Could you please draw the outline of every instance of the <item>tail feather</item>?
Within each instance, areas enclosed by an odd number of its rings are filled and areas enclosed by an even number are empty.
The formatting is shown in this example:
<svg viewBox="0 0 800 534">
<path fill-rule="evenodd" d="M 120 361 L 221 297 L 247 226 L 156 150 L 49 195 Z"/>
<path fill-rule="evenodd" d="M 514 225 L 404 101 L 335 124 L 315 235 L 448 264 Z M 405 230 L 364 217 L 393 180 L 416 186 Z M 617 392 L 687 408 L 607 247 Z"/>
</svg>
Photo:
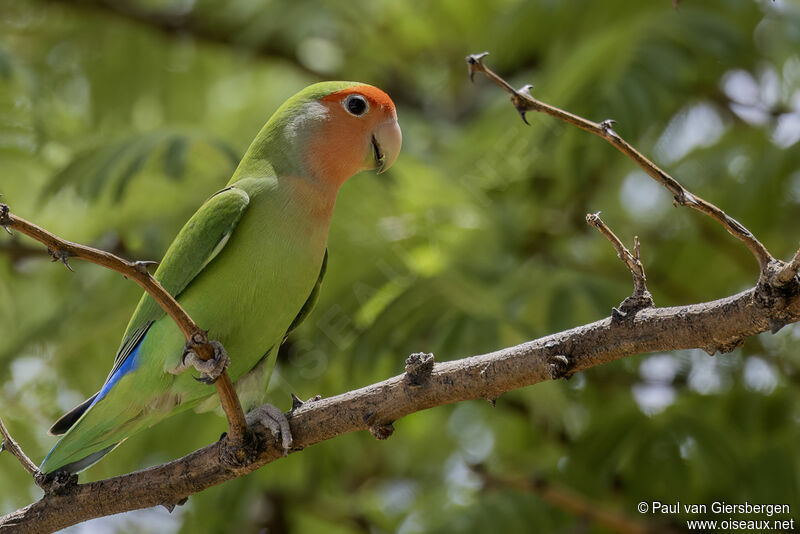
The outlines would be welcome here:
<svg viewBox="0 0 800 534">
<path fill-rule="evenodd" d="M 123 440 L 91 454 L 83 458 L 60 467 L 51 472 L 47 471 L 46 463 L 53 451 L 52 449 L 48 455 L 42 463 L 40 468 L 45 474 L 67 473 L 74 474 L 84 470 L 95 464 L 98 461 L 104 456 L 110 452 L 124 441 Z"/>
<path fill-rule="evenodd" d="M 50 435 L 61 435 L 66 433 L 75 423 L 92 404 L 98 394 L 97 393 L 65 414 L 54 423 L 49 430 Z"/>
</svg>

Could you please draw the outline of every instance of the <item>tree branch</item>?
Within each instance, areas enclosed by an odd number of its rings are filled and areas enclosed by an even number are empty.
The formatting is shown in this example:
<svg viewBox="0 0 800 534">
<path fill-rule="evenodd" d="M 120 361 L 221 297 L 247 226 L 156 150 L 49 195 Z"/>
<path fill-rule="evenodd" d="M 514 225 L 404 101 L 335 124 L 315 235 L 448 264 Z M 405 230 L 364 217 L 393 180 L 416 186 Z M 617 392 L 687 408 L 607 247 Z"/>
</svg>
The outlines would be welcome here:
<svg viewBox="0 0 800 534">
<path fill-rule="evenodd" d="M 710 352 L 728 352 L 741 344 L 744 338 L 769 330 L 775 320 L 787 323 L 800 321 L 800 283 L 787 286 L 784 296 L 765 305 L 756 288 L 716 301 L 676 307 L 643 309 L 622 319 L 609 318 L 491 353 L 435 364 L 428 376 L 402 374 L 375 384 L 330 398 L 305 403 L 288 415 L 294 440 L 292 452 L 350 432 L 384 426 L 412 413 L 437 406 L 473 399 L 496 399 L 504 392 L 563 376 L 565 368 L 572 373 L 635 354 L 696 348 Z M 0 532 L 50 532 L 89 519 L 152 506 L 165 505 L 170 507 L 196 492 L 246 474 L 282 457 L 282 448 L 275 440 L 259 441 L 254 448 L 239 447 L 226 438 L 175 461 L 141 471 L 91 483 L 72 486 L 47 494 L 39 501 L 0 519 Z"/>
<path fill-rule="evenodd" d="M 543 111 L 603 137 L 635 161 L 672 192 L 678 203 L 689 205 L 712 216 L 749 247 L 759 262 L 762 276 L 755 288 L 720 300 L 670 308 L 646 307 L 491 353 L 435 364 L 430 355 L 415 354 L 407 362 L 406 373 L 345 394 L 297 405 L 288 415 L 293 438 L 293 452 L 349 432 L 368 430 L 378 438 L 388 437 L 395 421 L 408 414 L 446 404 L 481 398 L 493 401 L 506 391 L 561 377 L 634 354 L 696 348 L 701 348 L 710 354 L 733 351 L 747 337 L 800 320 L 800 279 L 794 275 L 783 281 L 781 275 L 796 268 L 798 257 L 789 264 L 774 259 L 749 231 L 715 207 L 693 195 L 618 137 L 608 121 L 597 124 L 534 100 L 524 91 L 517 91 L 481 64 L 481 55 L 469 57 L 471 72 L 481 71 L 512 93 L 512 100 L 522 115 L 529 110 Z M 225 435 L 221 440 L 177 460 L 144 470 L 87 484 L 53 487 L 40 501 L 0 518 L 0 532 L 51 532 L 89 519 L 157 505 L 172 508 L 194 493 L 248 473 L 283 457 L 283 448 L 275 439 L 262 437 L 246 443 Z M 16 228 L 48 245 L 54 258 L 66 262 L 66 252 L 105 265 L 129 276 L 143 286 L 156 283 L 139 262 L 131 263 L 104 252 L 60 240 L 51 234 L 9 213 L 7 206 L 0 204 L 0 226 Z"/>
<path fill-rule="evenodd" d="M 639 152 L 617 134 L 612 128 L 615 121 L 608 119 L 598 123 L 591 121 L 535 99 L 530 93 L 532 86 L 527 84 L 519 90 L 514 89 L 511 85 L 484 64 L 483 59 L 489 52 L 466 56 L 471 79 L 474 79 L 474 73 L 479 72 L 484 74 L 493 82 L 511 94 L 511 101 L 527 125 L 526 112 L 531 111 L 544 113 L 603 138 L 632 160 L 650 176 L 666 188 L 673 195 L 675 204 L 690 207 L 702 212 L 716 220 L 732 235 L 746 245 L 758 262 L 761 276 L 769 276 L 773 273 L 768 268 L 775 260 L 766 248 L 747 228 L 714 205 L 691 193 L 676 180 Z"/>
<path fill-rule="evenodd" d="M 74 257 L 85 260 L 115 271 L 132 280 L 145 290 L 165 311 L 179 327 L 187 340 L 187 347 L 192 349 L 201 359 L 208 360 L 214 357 L 214 350 L 207 337 L 207 332 L 199 328 L 177 301 L 149 274 L 147 267 L 156 262 L 128 261 L 108 252 L 67 241 L 36 225 L 11 213 L 7 204 L 0 204 L 0 226 L 10 234 L 10 229 L 14 229 L 45 245 L 54 261 L 60 261 L 71 271 L 68 259 Z M 223 372 L 215 384 L 224 410 L 228 419 L 231 438 L 235 440 L 243 440 L 247 432 L 247 427 L 240 403 L 227 372 Z"/>
</svg>

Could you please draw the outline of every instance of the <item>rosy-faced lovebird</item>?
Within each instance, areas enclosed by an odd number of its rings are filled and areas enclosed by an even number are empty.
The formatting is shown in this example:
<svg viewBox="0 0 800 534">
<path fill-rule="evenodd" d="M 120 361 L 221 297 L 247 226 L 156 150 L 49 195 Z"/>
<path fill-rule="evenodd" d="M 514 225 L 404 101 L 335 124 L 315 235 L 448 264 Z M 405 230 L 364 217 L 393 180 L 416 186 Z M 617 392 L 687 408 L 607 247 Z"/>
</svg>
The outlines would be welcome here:
<svg viewBox="0 0 800 534">
<path fill-rule="evenodd" d="M 209 338 L 220 342 L 231 359 L 227 371 L 237 387 L 250 380 L 266 385 L 282 340 L 314 309 L 325 270 L 329 228 L 338 191 L 344 182 L 358 171 L 372 169 L 383 172 L 394 163 L 402 143 L 394 104 L 387 94 L 373 86 L 351 82 L 325 82 L 311 85 L 282 104 L 254 139 L 226 187 L 211 196 L 187 222 L 170 246 L 153 276 L 172 294 L 200 327 L 209 329 Z M 97 393 L 55 422 L 50 433 L 63 435 L 39 467 L 43 473 L 76 473 L 89 467 L 131 435 L 183 410 L 197 406 L 217 392 L 213 387 L 196 381 L 190 372 L 174 374 L 182 366 L 185 341 L 179 329 L 148 294 L 143 296 L 130 320 L 107 379 Z"/>
</svg>

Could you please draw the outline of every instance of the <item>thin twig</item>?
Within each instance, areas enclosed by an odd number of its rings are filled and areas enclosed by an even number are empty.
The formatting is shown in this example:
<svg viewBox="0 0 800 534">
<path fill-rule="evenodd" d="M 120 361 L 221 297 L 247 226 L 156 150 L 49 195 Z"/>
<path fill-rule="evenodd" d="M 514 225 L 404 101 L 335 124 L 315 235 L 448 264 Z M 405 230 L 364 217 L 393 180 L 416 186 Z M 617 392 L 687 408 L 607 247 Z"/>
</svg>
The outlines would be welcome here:
<svg viewBox="0 0 800 534">
<path fill-rule="evenodd" d="M 779 283 L 787 283 L 794 279 L 798 275 L 798 271 L 800 271 L 800 250 L 798 250 L 791 261 L 785 264 L 781 270 L 777 275 L 777 279 Z"/>
<path fill-rule="evenodd" d="M 132 280 L 146 291 L 176 323 L 195 352 L 202 360 L 214 358 L 214 348 L 208 342 L 207 333 L 196 324 L 182 307 L 146 269 L 152 262 L 132 262 L 105 251 L 67 241 L 36 225 L 11 213 L 7 204 L 0 204 L 0 226 L 10 233 L 10 229 L 16 230 L 47 246 L 48 250 L 54 261 L 60 261 L 71 270 L 68 260 L 72 257 L 85 260 L 117 272 Z M 224 372 L 215 383 L 221 403 L 229 422 L 229 435 L 232 441 L 243 439 L 248 430 L 240 403 L 227 372 Z"/>
<path fill-rule="evenodd" d="M 638 236 L 635 237 L 635 255 L 630 252 L 608 226 L 600 219 L 599 212 L 594 214 L 590 213 L 586 215 L 586 219 L 587 223 L 597 228 L 612 244 L 617 252 L 617 255 L 632 273 L 634 286 L 634 296 L 640 296 L 648 292 L 646 285 L 646 278 L 643 266 L 639 258 L 639 243 Z"/>
<path fill-rule="evenodd" d="M 691 193 L 676 180 L 639 152 L 617 134 L 612 128 L 614 120 L 607 120 L 597 123 L 573 114 L 535 99 L 530 93 L 531 86 L 527 85 L 518 91 L 483 63 L 483 59 L 489 52 L 466 56 L 471 78 L 477 72 L 481 72 L 496 84 L 511 94 L 511 101 L 524 120 L 526 112 L 531 111 L 544 113 L 594 134 L 606 140 L 631 159 L 650 176 L 665 187 L 673 196 L 676 204 L 691 207 L 706 214 L 716 220 L 732 235 L 746 245 L 758 262 L 760 273 L 765 274 L 770 263 L 774 261 L 773 256 L 747 228 L 714 205 Z"/>
<path fill-rule="evenodd" d="M 36 477 L 39 472 L 37 467 L 27 456 L 17 443 L 12 437 L 0 418 L 0 434 L 2 434 L 2 446 L 0 446 L 0 450 L 6 450 L 8 451 L 17 458 L 27 472 L 33 476 Z"/>
</svg>

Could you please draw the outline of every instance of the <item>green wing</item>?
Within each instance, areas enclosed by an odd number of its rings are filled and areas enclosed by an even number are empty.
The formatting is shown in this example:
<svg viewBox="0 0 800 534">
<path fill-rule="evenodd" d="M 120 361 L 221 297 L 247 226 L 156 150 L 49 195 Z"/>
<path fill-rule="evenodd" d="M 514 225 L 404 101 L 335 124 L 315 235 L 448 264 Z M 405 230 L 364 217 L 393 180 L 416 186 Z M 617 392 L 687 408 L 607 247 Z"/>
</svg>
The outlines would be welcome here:
<svg viewBox="0 0 800 534">
<path fill-rule="evenodd" d="M 167 251 L 154 276 L 171 295 L 176 298 L 187 288 L 192 281 L 219 253 L 224 247 L 249 204 L 250 198 L 245 192 L 235 186 L 231 186 L 221 190 L 208 199 L 183 227 Z M 165 311 L 146 293 L 142 298 L 129 323 L 109 374 L 107 380 L 112 376 L 142 339 L 154 322 L 164 316 Z M 50 434 L 59 435 L 65 433 L 80 417 L 92 403 L 96 395 L 71 410 L 54 423 L 50 430 Z"/>
<path fill-rule="evenodd" d="M 326 272 L 328 256 L 328 252 L 326 248 L 318 278 L 315 285 L 306 301 L 286 332 L 284 339 L 308 317 L 318 302 L 322 282 Z"/>
<path fill-rule="evenodd" d="M 227 243 L 232 233 L 248 206 L 250 199 L 246 192 L 232 185 L 218 192 L 208 199 L 183 227 L 169 248 L 153 277 L 176 299 L 209 263 L 217 256 Z M 154 322 L 166 314 L 151 296 L 144 294 L 129 323 L 118 351 L 109 377 L 115 372 L 143 337 Z"/>
</svg>

